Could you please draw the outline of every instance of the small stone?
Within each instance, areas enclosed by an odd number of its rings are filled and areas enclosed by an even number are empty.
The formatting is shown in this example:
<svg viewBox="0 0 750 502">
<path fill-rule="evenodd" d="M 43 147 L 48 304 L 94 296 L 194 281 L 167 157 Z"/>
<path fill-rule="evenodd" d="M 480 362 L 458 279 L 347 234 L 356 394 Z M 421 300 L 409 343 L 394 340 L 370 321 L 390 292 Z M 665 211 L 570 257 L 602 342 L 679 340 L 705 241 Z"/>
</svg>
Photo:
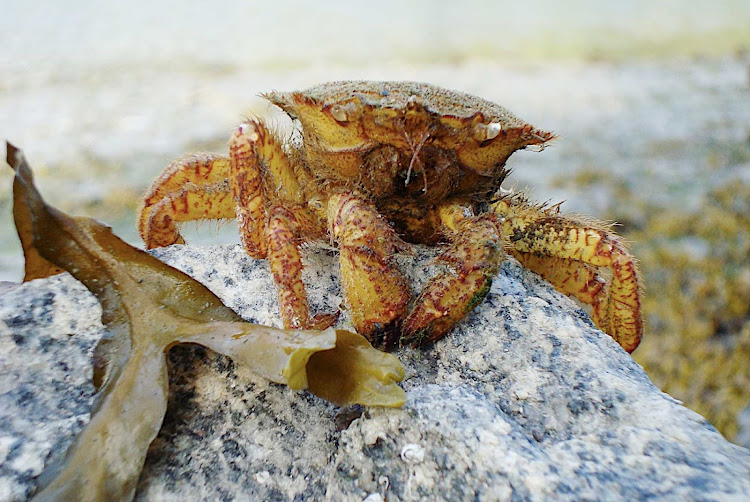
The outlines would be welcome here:
<svg viewBox="0 0 750 502">
<path fill-rule="evenodd" d="M 267 471 L 261 471 L 255 474 L 255 480 L 260 484 L 266 484 L 271 478 L 271 474 Z"/>
</svg>

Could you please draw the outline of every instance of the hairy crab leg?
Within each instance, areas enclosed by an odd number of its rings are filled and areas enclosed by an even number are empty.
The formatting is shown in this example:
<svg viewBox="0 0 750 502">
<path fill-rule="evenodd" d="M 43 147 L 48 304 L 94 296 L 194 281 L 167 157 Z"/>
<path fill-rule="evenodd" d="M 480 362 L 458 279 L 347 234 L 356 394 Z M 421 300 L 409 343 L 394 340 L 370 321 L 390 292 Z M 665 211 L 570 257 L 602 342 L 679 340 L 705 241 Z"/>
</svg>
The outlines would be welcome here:
<svg viewBox="0 0 750 502">
<path fill-rule="evenodd" d="M 606 285 L 606 280 L 598 274 L 596 267 L 575 260 L 551 256 L 542 256 L 530 253 L 524 253 L 512 248 L 505 250 L 517 259 L 522 266 L 540 275 L 549 282 L 559 291 L 573 296 L 583 303 L 592 305 L 599 300 Z"/>
<path fill-rule="evenodd" d="M 631 352 L 639 345 L 642 336 L 643 325 L 640 301 L 641 288 L 637 264 L 621 240 L 602 225 L 591 222 L 581 222 L 559 215 L 556 209 L 548 210 L 528 204 L 524 199 L 511 197 L 501 199 L 493 204 L 493 211 L 500 217 L 503 232 L 509 240 L 516 256 L 532 270 L 551 282 L 563 293 L 571 294 L 592 305 L 592 318 L 598 327 L 614 338 L 626 351 Z M 608 285 L 593 269 L 611 268 L 611 278 Z M 565 280 L 566 272 L 576 278 Z"/>
<path fill-rule="evenodd" d="M 442 226 L 441 232 L 449 238 L 451 244 L 436 260 L 447 265 L 450 269 L 434 277 L 424 288 L 403 324 L 401 342 L 405 345 L 419 345 L 439 339 L 483 300 L 490 288 L 493 278 L 497 273 L 504 257 L 501 234 L 497 219 L 494 215 L 473 216 L 472 205 L 453 202 L 438 207 L 436 211 Z"/>
<path fill-rule="evenodd" d="M 310 217 L 305 209 L 300 207 L 292 208 L 279 205 L 271 208 L 268 223 L 266 227 L 266 234 L 268 246 L 268 258 L 273 276 L 278 289 L 280 310 L 285 329 L 324 329 L 331 326 L 337 319 L 339 313 L 319 315 L 311 318 L 305 289 L 302 279 L 302 264 L 299 249 L 299 240 L 300 234 L 303 229 L 312 225 Z"/>
<path fill-rule="evenodd" d="M 241 239 L 246 251 L 253 257 L 268 258 L 274 279 L 278 289 L 280 309 L 284 327 L 288 329 L 326 329 L 336 321 L 338 314 L 323 314 L 311 317 L 305 289 L 302 279 L 302 265 L 299 247 L 299 238 L 304 234 L 315 233 L 315 224 L 312 216 L 302 204 L 304 197 L 298 177 L 305 174 L 296 172 L 282 146 L 261 122 L 250 121 L 240 125 L 230 140 L 230 156 L 232 163 L 231 183 L 237 206 L 236 210 Z M 266 208 L 268 200 L 277 201 L 271 206 Z"/>
<path fill-rule="evenodd" d="M 410 295 L 410 287 L 393 261 L 392 254 L 404 249 L 404 245 L 386 221 L 368 201 L 354 193 L 334 194 L 329 200 L 327 213 L 330 237 L 337 242 L 340 251 L 341 281 L 349 306 L 351 321 L 358 332 L 372 341 L 382 336 L 389 337 L 397 330 L 396 324 L 405 314 Z M 384 339 L 385 344 L 389 345 L 392 340 Z"/>
<path fill-rule="evenodd" d="M 228 182 L 230 163 L 228 157 L 212 154 L 196 154 L 180 158 L 169 165 L 148 189 L 139 212 L 138 223 L 139 232 L 147 248 L 153 248 L 184 243 L 176 223 L 200 219 L 221 219 L 234 217 L 234 203 Z"/>
<path fill-rule="evenodd" d="M 257 149 L 257 145 L 261 137 L 255 123 L 245 123 L 238 126 L 230 139 L 229 145 L 231 164 L 230 182 L 236 207 L 236 216 L 241 243 L 248 254 L 254 258 L 266 258 L 267 254 L 265 230 L 266 224 L 266 199 L 264 195 L 263 175 Z"/>
<path fill-rule="evenodd" d="M 307 179 L 307 175 L 300 166 L 296 170 L 279 142 L 263 123 L 256 121 L 248 121 L 238 126 L 230 140 L 231 180 L 232 190 L 237 204 L 236 211 L 241 240 L 246 251 L 254 258 L 265 258 L 267 253 L 265 229 L 267 216 L 266 205 L 268 200 L 279 200 L 295 204 L 304 203 L 304 196 L 299 179 Z"/>
</svg>

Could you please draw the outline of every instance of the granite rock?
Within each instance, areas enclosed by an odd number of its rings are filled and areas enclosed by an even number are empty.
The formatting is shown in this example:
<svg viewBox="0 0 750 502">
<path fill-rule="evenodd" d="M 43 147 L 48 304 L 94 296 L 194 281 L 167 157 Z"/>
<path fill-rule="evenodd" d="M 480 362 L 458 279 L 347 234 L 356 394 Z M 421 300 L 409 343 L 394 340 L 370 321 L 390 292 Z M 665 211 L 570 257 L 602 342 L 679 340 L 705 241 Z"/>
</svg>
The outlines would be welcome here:
<svg viewBox="0 0 750 502">
<path fill-rule="evenodd" d="M 430 347 L 398 353 L 406 369 L 407 404 L 401 409 L 337 408 L 309 394 L 267 382 L 227 358 L 197 346 L 177 346 L 170 351 L 170 399 L 164 423 L 148 454 L 136 500 L 450 500 L 626 500 L 641 499 L 740 500 L 750 498 L 750 450 L 729 443 L 705 420 L 653 386 L 641 368 L 613 340 L 596 329 L 582 309 L 511 259 L 505 262 L 486 300 L 447 337 Z M 0 296 L 0 500 L 24 500 L 35 491 L 35 479 L 47 463 L 64 450 L 87 421 L 93 394 L 91 354 L 102 332 L 98 302 L 68 274 L 6 288 Z M 251 260 L 238 246 L 196 248 L 177 245 L 154 254 L 200 280 L 247 320 L 280 326 L 275 290 L 266 261 Z M 305 275 L 313 308 L 326 311 L 338 309 L 342 301 L 334 254 L 323 249 L 308 251 Z M 415 257 L 400 259 L 416 290 L 435 271 L 429 251 L 420 250 Z"/>
</svg>

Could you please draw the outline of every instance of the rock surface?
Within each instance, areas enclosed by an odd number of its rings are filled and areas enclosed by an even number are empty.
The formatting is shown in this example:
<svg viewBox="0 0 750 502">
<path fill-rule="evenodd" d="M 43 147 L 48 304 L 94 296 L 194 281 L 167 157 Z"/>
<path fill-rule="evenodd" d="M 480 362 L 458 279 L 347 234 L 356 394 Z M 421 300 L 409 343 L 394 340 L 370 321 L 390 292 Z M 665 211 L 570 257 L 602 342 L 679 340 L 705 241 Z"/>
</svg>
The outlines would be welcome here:
<svg viewBox="0 0 750 502">
<path fill-rule="evenodd" d="M 339 409 L 311 395 L 266 382 L 226 358 L 199 347 L 177 346 L 170 353 L 170 401 L 163 428 L 151 447 L 139 485 L 137 500 L 526 500 L 709 499 L 740 500 L 750 496 L 750 451 L 727 442 L 708 422 L 653 386 L 644 372 L 612 339 L 595 329 L 582 309 L 510 260 L 503 267 L 486 301 L 447 337 L 429 348 L 398 353 L 408 373 L 403 385 L 409 396 L 404 409 Z M 0 295 L 0 500 L 24 500 L 35 490 L 35 478 L 53 457 L 63 451 L 86 422 L 94 388 L 91 384 L 91 350 L 102 333 L 98 303 L 80 284 L 65 274 L 7 289 Z M 176 246 L 155 252 L 160 258 L 196 277 L 249 321 L 280 325 L 275 289 L 266 262 L 252 260 L 237 246 L 199 248 Z M 333 254 L 320 251 L 308 254 L 306 273 L 311 302 L 318 309 L 332 311 L 342 302 Z M 402 260 L 417 289 L 435 269 L 429 263 L 430 255 L 421 251 L 416 259 Z"/>
</svg>

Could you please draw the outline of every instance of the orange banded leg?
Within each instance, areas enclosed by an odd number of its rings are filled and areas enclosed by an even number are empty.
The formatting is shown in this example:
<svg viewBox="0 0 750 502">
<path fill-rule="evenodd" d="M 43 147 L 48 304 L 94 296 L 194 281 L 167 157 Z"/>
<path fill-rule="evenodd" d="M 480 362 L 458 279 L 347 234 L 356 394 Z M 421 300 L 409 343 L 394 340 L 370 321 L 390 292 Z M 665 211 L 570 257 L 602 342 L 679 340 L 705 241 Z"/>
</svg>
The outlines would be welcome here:
<svg viewBox="0 0 750 502">
<path fill-rule="evenodd" d="M 404 244 L 373 206 L 363 198 L 351 193 L 332 195 L 328 203 L 328 223 L 330 236 L 338 242 L 340 253 L 341 283 L 349 306 L 351 322 L 359 333 L 376 343 L 382 341 L 388 346 L 391 342 L 390 337 L 398 332 L 398 323 L 405 313 L 410 296 L 410 289 L 405 279 L 393 262 L 392 255 L 402 249 Z"/>
<path fill-rule="evenodd" d="M 434 277 L 425 287 L 416 301 L 412 310 L 404 321 L 402 329 L 402 344 L 419 345 L 436 340 L 443 336 L 458 322 L 483 300 L 490 288 L 494 277 L 498 272 L 504 256 L 499 225 L 496 217 L 492 215 L 471 216 L 470 207 L 460 204 L 452 204 L 438 208 L 438 214 L 445 234 L 452 240 L 450 246 L 438 257 L 438 261 L 447 264 L 451 269 Z"/>
<path fill-rule="evenodd" d="M 569 259 L 550 256 L 542 256 L 534 254 L 522 253 L 512 248 L 507 252 L 514 256 L 522 266 L 540 275 L 560 291 L 573 296 L 582 302 L 591 305 L 598 302 L 606 285 L 605 279 L 598 274 L 596 268 L 581 262 Z"/>
<path fill-rule="evenodd" d="M 282 201 L 298 204 L 305 201 L 298 178 L 307 176 L 300 164 L 297 171 L 278 141 L 261 122 L 249 121 L 238 126 L 230 140 L 231 178 L 232 192 L 236 202 L 236 213 L 241 241 L 248 254 L 256 258 L 265 258 L 267 252 L 265 239 L 266 211 L 267 200 Z"/>
<path fill-rule="evenodd" d="M 295 211 L 282 206 L 275 206 L 270 211 L 268 223 L 266 227 L 266 235 L 268 246 L 268 258 L 273 276 L 278 289 L 280 311 L 285 329 L 324 329 L 331 326 L 338 317 L 338 313 L 319 315 L 311 318 L 306 294 L 302 278 L 302 265 L 298 242 L 301 229 L 309 224 L 304 209 L 299 208 Z"/>
<path fill-rule="evenodd" d="M 230 172 L 230 160 L 223 156 L 211 154 L 197 154 L 180 158 L 168 166 L 149 188 L 144 198 L 139 212 L 138 225 L 140 235 L 148 249 L 184 242 L 177 227 L 177 223 L 199 219 L 221 219 L 234 217 L 234 204 L 227 180 Z"/>
<path fill-rule="evenodd" d="M 518 201 L 505 199 L 497 202 L 492 209 L 502 217 L 502 229 L 520 261 L 552 283 L 561 292 L 572 295 L 592 306 L 592 318 L 598 327 L 610 335 L 628 352 L 635 350 L 641 340 L 643 328 L 640 300 L 641 286 L 636 262 L 616 235 L 594 224 L 585 224 Z M 608 285 L 597 271 L 603 267 L 612 270 Z"/>
<path fill-rule="evenodd" d="M 241 124 L 235 131 L 230 140 L 229 146 L 231 163 L 231 173 L 230 180 L 232 192 L 236 206 L 235 210 L 241 243 L 248 254 L 254 258 L 266 258 L 267 252 L 265 237 L 266 213 L 263 178 L 255 146 L 259 136 L 253 124 Z"/>
</svg>

